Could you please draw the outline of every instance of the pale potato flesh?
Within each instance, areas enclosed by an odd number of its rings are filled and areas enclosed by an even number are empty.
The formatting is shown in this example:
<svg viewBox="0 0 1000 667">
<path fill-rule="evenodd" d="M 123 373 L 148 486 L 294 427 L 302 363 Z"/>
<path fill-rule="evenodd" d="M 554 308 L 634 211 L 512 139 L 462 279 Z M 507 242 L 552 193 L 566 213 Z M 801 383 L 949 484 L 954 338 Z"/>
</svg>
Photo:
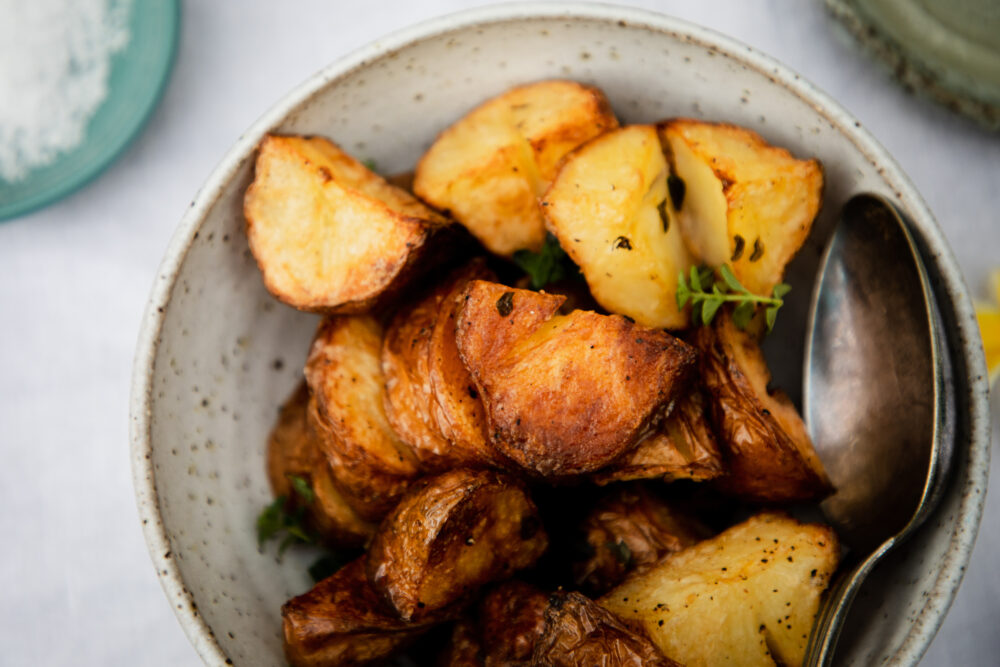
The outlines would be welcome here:
<svg viewBox="0 0 1000 667">
<path fill-rule="evenodd" d="M 269 291 L 284 302 L 299 309 L 320 312 L 359 312 L 367 309 L 384 293 L 399 289 L 433 231 L 446 225 L 447 221 L 408 193 L 387 183 L 325 138 L 269 135 L 260 144 L 254 180 L 245 195 L 244 208 L 248 241 Z"/>
<path fill-rule="evenodd" d="M 686 243 L 698 261 L 713 267 L 729 262 L 735 275 L 752 293 L 767 294 L 781 281 L 785 267 L 802 245 L 819 210 L 823 187 L 822 168 L 817 160 L 798 160 L 785 149 L 771 146 L 755 132 L 733 125 L 675 118 L 659 125 L 660 136 L 669 148 L 676 175 L 685 182 L 685 196 L 677 213 Z"/>
<path fill-rule="evenodd" d="M 591 292 L 599 304 L 611 312 L 626 315 L 645 326 L 675 329 L 686 328 L 690 322 L 690 310 L 678 308 L 676 297 L 678 274 L 689 270 L 693 260 L 672 217 L 667 185 L 669 170 L 654 126 L 638 125 L 611 131 L 588 143 L 570 155 L 541 203 L 549 228 L 572 259 L 582 270 Z"/>
<path fill-rule="evenodd" d="M 447 211 L 493 253 L 508 256 L 521 249 L 539 250 L 544 240 L 546 230 L 536 201 L 554 178 L 558 164 L 566 154 L 584 142 L 618 125 L 603 94 L 597 89 L 570 81 L 550 80 L 516 87 L 474 109 L 442 133 L 417 165 L 413 186 L 415 193 L 433 206 Z"/>
<path fill-rule="evenodd" d="M 599 602 L 626 620 L 640 623 L 663 652 L 688 667 L 712 667 L 726 664 L 764 667 L 800 665 L 821 597 L 839 560 L 839 545 L 832 529 L 816 524 L 803 524 L 780 513 L 763 513 L 682 551 L 669 555 L 651 568 L 632 575 Z"/>
</svg>

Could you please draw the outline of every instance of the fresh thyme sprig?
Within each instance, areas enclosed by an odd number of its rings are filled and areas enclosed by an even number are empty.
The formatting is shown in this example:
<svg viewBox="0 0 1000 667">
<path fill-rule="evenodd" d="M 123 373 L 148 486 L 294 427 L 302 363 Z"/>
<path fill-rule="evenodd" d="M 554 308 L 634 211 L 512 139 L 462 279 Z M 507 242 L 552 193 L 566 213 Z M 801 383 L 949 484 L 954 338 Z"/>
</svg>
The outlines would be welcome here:
<svg viewBox="0 0 1000 667">
<path fill-rule="evenodd" d="M 782 283 L 773 288 L 771 298 L 754 294 L 741 284 L 726 263 L 718 268 L 718 275 L 708 267 L 691 267 L 688 278 L 682 271 L 679 275 L 676 296 L 679 309 L 691 302 L 693 319 L 704 325 L 709 325 L 722 304 L 729 302 L 737 304 L 733 312 L 733 320 L 738 328 L 744 329 L 749 325 L 758 304 L 765 306 L 765 316 L 768 333 L 773 329 L 778 311 L 784 303 L 783 298 L 791 289 L 789 285 Z"/>
</svg>

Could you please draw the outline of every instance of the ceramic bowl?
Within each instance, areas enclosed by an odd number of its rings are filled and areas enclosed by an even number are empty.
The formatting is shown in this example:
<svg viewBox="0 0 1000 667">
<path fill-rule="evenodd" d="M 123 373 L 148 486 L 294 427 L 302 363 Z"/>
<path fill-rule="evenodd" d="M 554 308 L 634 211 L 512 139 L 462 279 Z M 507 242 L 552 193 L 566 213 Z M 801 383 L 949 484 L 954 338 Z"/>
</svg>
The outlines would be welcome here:
<svg viewBox="0 0 1000 667">
<path fill-rule="evenodd" d="M 988 469 L 987 394 L 983 359 L 970 299 L 952 255 L 930 211 L 893 159 L 844 109 L 786 67 L 744 45 L 710 31 L 665 16 L 627 8 L 580 4 L 533 4 L 490 7 L 441 18 L 395 33 L 334 63 L 291 92 L 241 137 L 200 191 L 168 247 L 149 302 L 136 355 L 131 410 L 131 448 L 138 505 L 147 542 L 164 589 L 186 633 L 207 665 L 283 665 L 279 609 L 284 600 L 308 589 L 307 556 L 291 554 L 278 562 L 272 549 L 260 554 L 255 541 L 254 517 L 270 498 L 264 467 L 265 439 L 280 403 L 299 380 L 306 350 L 317 319 L 276 302 L 265 290 L 243 234 L 242 196 L 251 176 L 254 147 L 266 131 L 326 134 L 360 158 L 374 159 L 385 172 L 408 170 L 440 131 L 474 105 L 516 83 L 566 76 L 602 87 L 623 122 L 647 122 L 678 115 L 728 121 L 748 127 L 801 156 L 817 156 L 826 168 L 825 204 L 810 239 L 789 270 L 788 281 L 796 288 L 767 349 L 779 384 L 794 391 L 800 384 L 806 305 L 820 254 L 840 205 L 853 193 L 872 190 L 890 197 L 907 214 L 923 248 L 941 301 L 959 397 L 957 459 L 941 506 L 913 540 L 882 565 L 855 605 L 838 660 L 842 664 L 916 664 L 942 621 L 968 561 L 981 514 Z"/>
</svg>

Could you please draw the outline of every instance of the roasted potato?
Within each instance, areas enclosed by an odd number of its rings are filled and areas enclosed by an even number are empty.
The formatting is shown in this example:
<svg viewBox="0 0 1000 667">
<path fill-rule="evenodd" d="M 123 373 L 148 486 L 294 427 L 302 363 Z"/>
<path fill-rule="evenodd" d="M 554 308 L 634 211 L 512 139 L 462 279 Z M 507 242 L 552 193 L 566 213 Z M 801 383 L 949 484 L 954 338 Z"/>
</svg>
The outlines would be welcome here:
<svg viewBox="0 0 1000 667">
<path fill-rule="evenodd" d="M 608 465 L 635 445 L 653 427 L 663 410 L 684 388 L 695 365 L 696 353 L 687 345 L 664 332 L 640 326 L 624 318 L 577 310 L 565 316 L 555 314 L 565 297 L 510 288 L 485 281 L 470 282 L 458 317 L 457 346 L 484 402 L 492 445 L 525 469 L 544 476 L 561 476 L 590 472 Z"/>
<path fill-rule="evenodd" d="M 690 546 L 709 536 L 710 532 L 694 518 L 652 494 L 642 485 L 636 484 L 617 488 L 614 492 L 600 500 L 585 520 L 582 527 L 589 553 L 587 558 L 572 563 L 575 581 L 590 593 L 603 594 L 623 581 L 628 573 L 653 564 L 666 554 L 675 552 Z"/>
<path fill-rule="evenodd" d="M 325 138 L 317 137 L 267 135 L 259 147 L 254 180 L 246 192 L 244 203 L 247 238 L 268 290 L 282 302 L 302 310 L 325 313 L 357 313 L 369 310 L 372 306 L 395 295 L 421 268 L 418 264 L 434 265 L 432 258 L 447 250 L 450 235 L 444 233 L 450 222 L 405 191 L 391 185 Z"/>
<path fill-rule="evenodd" d="M 821 205 L 823 182 L 822 168 L 817 160 L 797 160 L 787 150 L 771 146 L 755 132 L 733 125 L 675 118 L 658 125 L 664 145 L 669 146 L 673 171 L 683 183 L 683 196 L 674 202 L 678 220 L 686 242 L 698 261 L 714 267 L 729 263 L 740 282 L 753 293 L 769 295 L 773 287 L 781 282 L 785 267 L 804 242 Z"/>
<path fill-rule="evenodd" d="M 637 447 L 609 467 L 594 474 L 592 479 L 599 484 L 630 480 L 659 478 L 667 482 L 682 479 L 702 481 L 718 477 L 724 470 L 722 458 L 706 409 L 706 401 L 699 386 L 677 400 L 673 409 L 652 434 L 639 443 Z"/>
<path fill-rule="evenodd" d="M 459 608 L 440 610 L 418 622 L 401 621 L 372 588 L 366 576 L 365 556 L 361 556 L 331 576 L 319 582 L 309 592 L 291 599 L 282 606 L 283 632 L 286 657 L 293 667 L 332 667 L 366 665 L 379 662 L 400 650 L 434 625 L 458 617 Z"/>
<path fill-rule="evenodd" d="M 535 647 L 531 665 L 538 667 L 575 667 L 597 665 L 609 667 L 679 667 L 677 663 L 665 656 L 641 629 L 630 627 L 619 618 L 597 603 L 579 593 L 557 593 L 551 596 L 549 606 L 545 613 L 545 628 Z"/>
<path fill-rule="evenodd" d="M 545 630 L 545 613 L 549 605 L 549 596 L 533 586 L 520 581 L 512 580 L 501 584 L 486 595 L 480 605 L 480 624 L 485 667 L 526 667 L 530 665 L 535 645 Z"/>
<path fill-rule="evenodd" d="M 719 488 L 730 494 L 749 501 L 780 502 L 814 500 L 831 493 L 832 486 L 813 448 L 801 418 L 786 395 L 776 390 L 769 390 L 770 374 L 754 331 L 737 329 L 728 311 L 720 311 L 709 326 L 699 328 L 692 338 L 701 352 L 701 376 L 709 395 L 718 441 L 726 459 L 727 473 L 715 481 Z"/>
<path fill-rule="evenodd" d="M 431 334 L 428 364 L 431 389 L 431 412 L 439 431 L 452 445 L 453 459 L 467 466 L 489 464 L 506 468 L 506 462 L 486 439 L 487 424 L 485 411 L 471 375 L 460 357 L 456 339 L 457 318 L 466 287 L 472 279 L 489 280 L 496 278 L 482 260 L 475 260 L 454 273 L 445 284 L 449 288 Z"/>
<path fill-rule="evenodd" d="M 455 623 L 450 639 L 443 652 L 439 657 L 436 663 L 438 667 L 485 667 L 482 645 L 478 625 L 473 619 L 467 617 Z"/>
<path fill-rule="evenodd" d="M 493 274 L 482 260 L 476 260 L 455 271 L 409 307 L 399 310 L 387 329 L 382 351 L 382 366 L 386 379 L 386 412 L 390 423 L 401 439 L 409 444 L 424 468 L 440 471 L 460 466 L 485 466 L 499 459 L 485 437 L 486 423 L 482 405 L 468 371 L 460 359 L 455 341 L 455 308 L 466 285 L 472 278 L 492 278 Z"/>
<path fill-rule="evenodd" d="M 531 565 L 547 548 L 547 538 L 535 506 L 522 487 L 514 479 L 494 471 L 457 469 L 438 476 L 419 480 L 381 524 L 372 541 L 369 552 L 368 573 L 373 586 L 404 620 L 419 619 L 442 608 L 466 599 L 480 587 Z"/>
<path fill-rule="evenodd" d="M 334 546 L 363 546 L 373 534 L 376 526 L 360 517 L 334 485 L 328 462 L 321 450 L 314 434 L 308 426 L 307 411 L 309 393 L 306 383 L 302 382 L 282 405 L 278 419 L 270 435 L 268 445 L 268 475 L 275 497 L 285 497 L 289 506 L 305 506 L 309 524 L 323 541 Z M 313 491 L 313 501 L 307 504 L 293 491 L 289 476 L 297 476 L 307 480 Z"/>
<path fill-rule="evenodd" d="M 508 256 L 521 249 L 539 250 L 546 231 L 536 202 L 555 175 L 559 161 L 570 151 L 589 139 L 617 126 L 617 122 L 602 92 L 595 88 L 569 81 L 551 80 L 516 87 L 476 108 L 441 134 L 417 165 L 413 188 L 418 196 L 435 207 L 448 211 L 493 253 Z"/>
<path fill-rule="evenodd" d="M 642 325 L 659 328 L 682 329 L 690 324 L 690 308 L 679 309 L 676 294 L 679 273 L 686 273 L 694 261 L 682 239 L 679 225 L 673 223 L 673 210 L 668 201 L 668 167 L 655 126 L 633 125 L 610 131 L 588 142 L 569 155 L 541 203 L 547 227 L 558 239 L 562 247 L 583 272 L 594 298 L 608 311 L 629 316 Z"/>
<path fill-rule="evenodd" d="M 627 621 L 640 623 L 662 651 L 689 667 L 707 667 L 725 664 L 753 666 L 800 665 L 820 599 L 838 562 L 839 546 L 831 528 L 815 524 L 802 524 L 782 514 L 764 512 L 714 537 L 667 557 L 651 568 L 633 575 L 599 602 Z"/>
<path fill-rule="evenodd" d="M 407 487 L 419 474 L 418 463 L 411 450 L 398 438 L 386 419 L 384 408 L 384 376 L 381 369 L 382 327 L 371 316 L 339 316 L 327 318 L 319 327 L 305 365 L 305 376 L 314 397 L 308 412 L 309 424 L 315 433 L 321 449 L 329 461 L 333 481 L 351 506 L 365 519 L 375 522 L 392 509 Z"/>
</svg>

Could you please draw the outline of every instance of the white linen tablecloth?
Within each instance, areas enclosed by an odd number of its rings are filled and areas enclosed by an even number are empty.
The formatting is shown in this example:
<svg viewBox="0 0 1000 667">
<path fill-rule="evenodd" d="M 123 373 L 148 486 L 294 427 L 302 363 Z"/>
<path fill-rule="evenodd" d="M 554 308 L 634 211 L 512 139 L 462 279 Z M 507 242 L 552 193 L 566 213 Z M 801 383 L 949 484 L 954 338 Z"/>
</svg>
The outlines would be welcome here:
<svg viewBox="0 0 1000 667">
<path fill-rule="evenodd" d="M 162 592 L 147 555 L 134 505 L 128 455 L 127 414 L 132 355 L 145 302 L 166 243 L 196 190 L 242 131 L 291 88 L 328 62 L 390 31 L 473 4 L 452 0 L 349 3 L 335 0 L 189 0 L 185 2 L 177 63 L 164 97 L 143 134 L 115 164 L 87 188 L 44 210 L 0 225 L 0 444 L 3 456 L 0 471 L 0 665 L 199 665 Z M 955 250 L 974 295 L 985 297 L 987 270 L 1000 264 L 1000 221 L 993 198 L 1000 194 L 1000 134 L 991 134 L 927 102 L 913 98 L 836 32 L 820 1 L 633 2 L 696 22 L 737 38 L 782 61 L 840 101 L 889 149 L 925 196 Z M 1000 491 L 993 489 L 971 565 L 949 615 L 923 662 L 927 665 L 990 666 L 1000 664 L 1000 534 Z"/>
</svg>

